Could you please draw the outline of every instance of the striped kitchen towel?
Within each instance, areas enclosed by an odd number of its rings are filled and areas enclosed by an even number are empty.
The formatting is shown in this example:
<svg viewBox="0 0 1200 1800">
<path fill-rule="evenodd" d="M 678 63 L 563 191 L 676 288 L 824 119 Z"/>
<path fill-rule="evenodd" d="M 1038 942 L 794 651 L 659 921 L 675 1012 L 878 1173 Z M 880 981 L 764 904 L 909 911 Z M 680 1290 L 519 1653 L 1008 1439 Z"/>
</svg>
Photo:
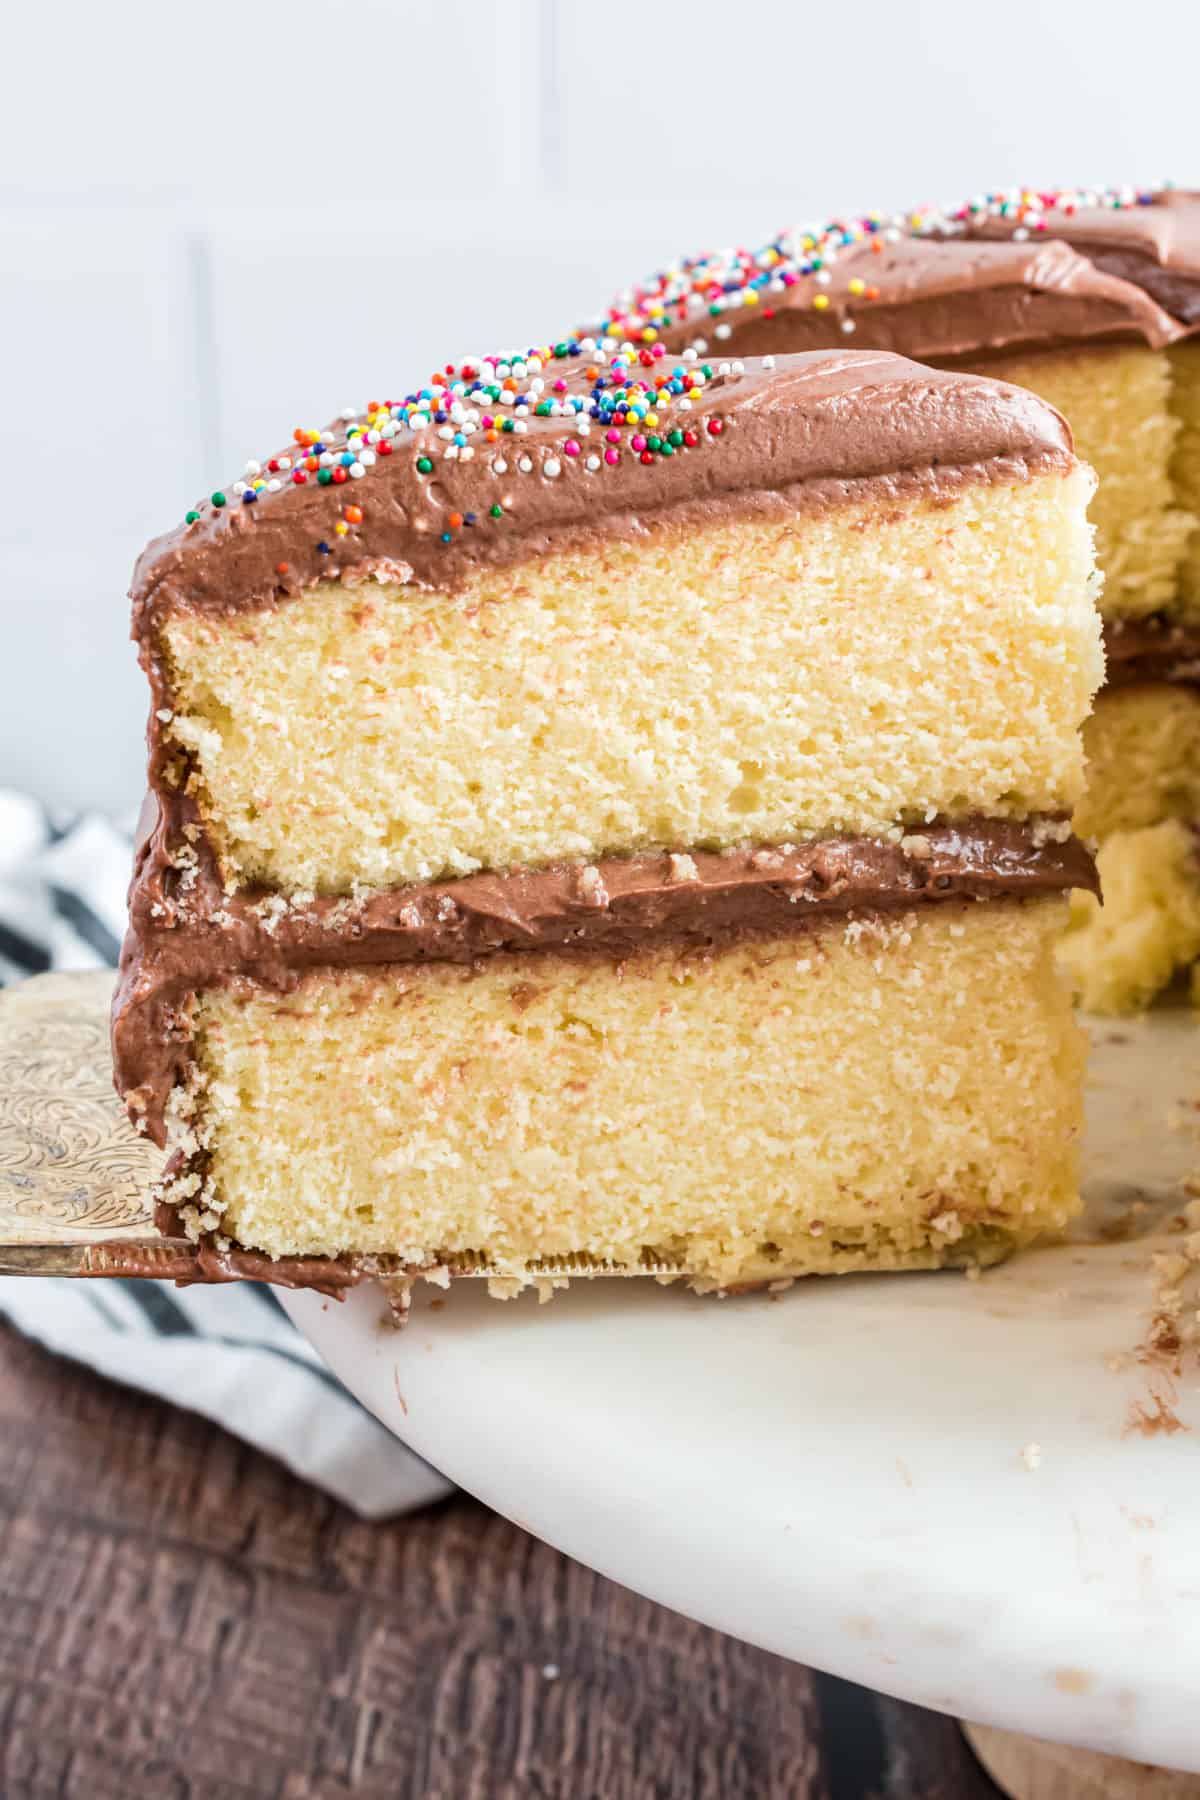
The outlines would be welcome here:
<svg viewBox="0 0 1200 1800">
<path fill-rule="evenodd" d="M 108 1376 L 177 1403 L 220 1423 L 370 1519 L 418 1508 L 449 1493 L 452 1485 L 387 1431 L 338 1383 L 284 1313 L 270 1289 L 256 1284 L 179 1288 L 167 1283 L 0 1278 L 0 1312 L 27 1336 Z M 24 795 L 0 789 L 0 986 L 48 970 L 101 967 L 115 962 L 124 922 L 133 822 L 121 828 L 97 816 L 57 822 Z"/>
<path fill-rule="evenodd" d="M 133 817 L 120 829 L 99 816 L 56 822 L 27 796 L 0 788 L 0 985 L 51 970 L 114 966 L 125 924 L 126 892 L 130 876 Z"/>
</svg>

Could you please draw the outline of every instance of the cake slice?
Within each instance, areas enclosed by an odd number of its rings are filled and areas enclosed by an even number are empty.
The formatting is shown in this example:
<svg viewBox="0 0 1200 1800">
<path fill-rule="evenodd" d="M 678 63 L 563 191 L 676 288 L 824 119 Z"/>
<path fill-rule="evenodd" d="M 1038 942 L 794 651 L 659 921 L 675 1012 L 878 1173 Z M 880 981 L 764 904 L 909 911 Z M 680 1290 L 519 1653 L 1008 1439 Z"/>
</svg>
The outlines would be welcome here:
<svg viewBox="0 0 1200 1800">
<path fill-rule="evenodd" d="M 837 345 L 879 346 L 945 367 L 976 370 L 1035 390 L 1069 418 L 1079 451 L 1100 477 L 1092 512 L 1105 582 L 1102 596 L 1114 710 L 1103 695 L 1085 734 L 1093 774 L 1091 802 L 1079 828 L 1098 837 L 1107 916 L 1091 896 L 1078 896 L 1066 959 L 1085 1005 L 1118 1012 L 1142 1005 L 1200 952 L 1200 871 L 1196 859 L 1194 783 L 1187 772 L 1200 736 L 1200 227 L 1200 195 L 1125 190 L 1008 190 L 947 210 L 925 208 L 894 218 L 873 215 L 785 233 L 764 247 L 685 259 L 618 297 L 600 327 L 623 341 L 727 354 L 787 352 Z M 1137 826 L 1113 822 L 1129 816 L 1126 789 L 1142 783 Z M 1118 794 L 1106 791 L 1117 770 L 1116 742 L 1124 759 Z"/>
<path fill-rule="evenodd" d="M 1200 516 L 1200 374 L 1188 332 L 1200 324 L 1200 197 L 1169 192 L 1037 193 L 1015 190 L 942 211 L 927 208 L 894 218 L 878 215 L 791 230 L 756 251 L 740 249 L 685 259 L 618 297 L 597 327 L 621 340 L 662 342 L 671 352 L 776 353 L 848 345 L 883 348 L 941 366 L 972 368 L 1033 388 L 1070 416 L 1078 450 L 1096 469 L 1101 486 L 1092 509 L 1106 581 L 1102 610 L 1112 620 L 1144 617 L 1179 599 L 1180 565 Z M 1188 450 L 1176 450 L 1182 428 Z"/>
<path fill-rule="evenodd" d="M 148 549 L 134 579 L 135 632 L 151 683 L 151 809 L 139 851 L 113 1031 L 119 1085 L 135 1120 L 171 1150 L 163 1218 L 210 1244 L 215 1268 L 331 1285 L 370 1269 L 436 1272 L 479 1262 L 517 1285 L 564 1258 L 676 1268 L 707 1287 L 830 1271 L 988 1261 L 1064 1224 L 1074 1210 L 1082 1051 L 1054 958 L 1072 888 L 1094 885 L 1093 865 L 1067 823 L 1083 789 L 1080 727 L 1102 672 L 1086 506 L 1093 484 L 1056 412 L 1020 389 L 867 352 L 722 362 L 587 339 L 451 368 L 419 391 L 295 440 Z"/>
</svg>

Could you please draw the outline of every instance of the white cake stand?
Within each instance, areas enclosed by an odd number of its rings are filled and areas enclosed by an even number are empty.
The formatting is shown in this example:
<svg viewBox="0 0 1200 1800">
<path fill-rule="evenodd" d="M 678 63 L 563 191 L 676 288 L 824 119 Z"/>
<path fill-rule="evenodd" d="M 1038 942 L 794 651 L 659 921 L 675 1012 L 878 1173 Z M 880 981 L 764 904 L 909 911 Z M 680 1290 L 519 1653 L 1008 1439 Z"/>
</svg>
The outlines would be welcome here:
<svg viewBox="0 0 1200 1800">
<path fill-rule="evenodd" d="M 957 1274 L 811 1281 L 779 1297 L 701 1298 L 639 1280 L 580 1283 L 548 1305 L 490 1302 L 480 1285 L 463 1281 L 436 1307 L 424 1289 L 403 1333 L 390 1328 L 379 1291 L 364 1288 L 342 1304 L 299 1293 L 285 1303 L 336 1373 L 380 1419 L 467 1490 L 572 1556 L 666 1605 L 770 1650 L 963 1718 L 1175 1768 L 1200 1771 L 1200 1381 L 1194 1361 L 1148 1347 L 1157 1294 L 1151 1254 L 1185 1242 L 1169 1225 L 1188 1198 L 1180 1183 L 1200 1166 L 1200 1034 L 1187 1014 L 1168 1012 L 1120 1029 L 1096 1028 L 1087 1153 L 1088 1241 L 1022 1258 L 972 1282 Z M 1102 1241 L 1124 1221 L 1134 1235 Z M 1188 1277 L 1186 1312 L 1200 1304 Z"/>
</svg>

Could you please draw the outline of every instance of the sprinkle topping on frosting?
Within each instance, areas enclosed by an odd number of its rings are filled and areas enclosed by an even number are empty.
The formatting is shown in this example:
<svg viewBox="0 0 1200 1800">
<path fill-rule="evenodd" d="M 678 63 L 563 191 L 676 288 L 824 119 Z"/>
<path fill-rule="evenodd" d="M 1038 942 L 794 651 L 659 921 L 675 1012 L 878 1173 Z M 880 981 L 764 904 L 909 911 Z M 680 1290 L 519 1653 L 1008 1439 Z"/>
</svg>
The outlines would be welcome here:
<svg viewBox="0 0 1200 1800">
<path fill-rule="evenodd" d="M 560 477 L 564 459 L 595 474 L 630 457 L 646 465 L 694 448 L 724 431 L 722 420 L 687 421 L 715 377 L 742 374 L 742 364 L 703 362 L 694 350 L 669 358 L 662 345 L 647 340 L 636 346 L 609 334 L 599 337 L 577 337 L 503 356 L 473 357 L 434 373 L 427 384 L 399 400 L 370 400 L 364 412 L 347 408 L 329 428 L 296 427 L 291 450 L 249 464 L 229 492 L 214 491 L 206 504 L 219 511 L 233 502 L 248 506 L 290 484 L 332 487 L 363 480 L 383 457 L 412 454 L 418 475 L 435 478 L 439 464 L 488 456 L 493 475 L 532 474 L 536 464 L 511 441 L 528 435 L 531 419 L 561 420 L 564 435 L 537 469 L 544 478 Z M 440 540 L 449 545 L 460 530 L 502 518 L 505 508 L 498 500 L 482 514 L 447 511 Z M 343 505 L 331 532 L 342 538 L 365 517 L 365 503 Z M 189 527 L 202 520 L 205 502 L 185 515 Z M 328 555 L 334 546 L 322 542 L 317 549 Z"/>
<path fill-rule="evenodd" d="M 730 336 L 730 326 L 721 322 L 723 314 L 752 307 L 771 317 L 773 300 L 806 279 L 812 279 L 811 308 L 821 312 L 831 304 L 822 289 L 830 284 L 832 267 L 851 249 L 870 241 L 877 251 L 905 237 L 958 235 L 986 219 L 1010 221 L 1016 241 L 1051 232 L 1050 214 L 1074 217 L 1080 210 L 1118 210 L 1154 204 L 1154 191 L 1125 187 L 1105 189 L 1035 189 L 1016 187 L 974 197 L 960 206 L 941 208 L 930 205 L 894 215 L 872 212 L 858 217 L 790 228 L 759 249 L 732 248 L 681 259 L 638 286 L 619 293 L 601 328 L 614 338 L 654 343 L 664 325 L 709 319 L 716 339 Z M 851 282 L 851 293 L 869 301 L 879 294 L 866 279 Z"/>
<path fill-rule="evenodd" d="M 505 483 L 478 511 L 443 508 L 437 540 L 450 546 L 463 531 L 497 525 L 511 510 L 511 476 L 558 481 L 569 469 L 595 475 L 627 462 L 650 466 L 718 440 L 726 427 L 721 417 L 702 416 L 707 387 L 717 378 L 742 374 L 742 363 L 718 360 L 721 342 L 732 335 L 731 315 L 772 319 L 777 305 L 828 312 L 833 328 L 850 337 L 856 331 L 855 306 L 880 300 L 870 274 L 884 269 L 887 246 L 919 239 L 963 237 L 1010 226 L 1015 241 L 1054 235 L 1055 222 L 1098 211 L 1121 211 L 1155 204 L 1154 191 L 1125 187 L 1107 189 L 1007 189 L 974 197 L 959 207 L 876 213 L 788 230 L 757 250 L 734 248 L 679 260 L 635 288 L 623 291 L 592 333 L 504 355 L 471 357 L 446 366 L 400 400 L 370 401 L 365 410 L 347 409 L 326 429 L 297 426 L 291 446 L 246 467 L 228 491 L 218 489 L 185 515 L 189 529 L 227 508 L 251 508 L 289 485 L 351 489 L 352 484 L 362 484 L 383 459 L 406 455 L 434 499 L 445 464 L 476 461 Z M 328 557 L 363 523 L 371 499 L 369 487 L 353 486 L 354 502 L 336 498 L 316 551 Z M 669 351 L 661 338 L 694 327 L 691 347 Z M 536 456 L 519 441 L 540 421 Z M 719 346 L 709 361 L 708 336 Z"/>
</svg>

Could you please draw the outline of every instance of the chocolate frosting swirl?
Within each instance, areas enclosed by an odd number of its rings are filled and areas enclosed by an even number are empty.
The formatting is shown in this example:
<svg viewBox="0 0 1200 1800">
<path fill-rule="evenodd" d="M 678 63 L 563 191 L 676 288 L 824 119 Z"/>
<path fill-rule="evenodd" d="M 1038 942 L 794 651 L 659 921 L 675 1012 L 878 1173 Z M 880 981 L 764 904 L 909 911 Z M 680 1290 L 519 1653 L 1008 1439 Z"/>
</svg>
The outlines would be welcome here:
<svg viewBox="0 0 1200 1800">
<path fill-rule="evenodd" d="M 1148 681 L 1169 681 L 1179 685 L 1200 686 L 1200 625 L 1174 622 L 1161 614 L 1142 619 L 1105 621 L 1104 631 L 1107 687 L 1113 687 Z"/>
<path fill-rule="evenodd" d="M 1085 254 L 1096 269 L 1144 291 L 1168 314 L 1184 326 L 1200 325 L 1200 194 L 1183 190 L 1168 190 L 1152 195 L 1151 204 L 1125 208 L 1090 207 L 1071 211 L 1052 209 L 1045 214 L 1045 235 L 1066 242 Z M 1000 219 L 985 219 L 970 226 L 970 235 L 991 238 L 1011 236 L 1012 225 Z"/>
</svg>

